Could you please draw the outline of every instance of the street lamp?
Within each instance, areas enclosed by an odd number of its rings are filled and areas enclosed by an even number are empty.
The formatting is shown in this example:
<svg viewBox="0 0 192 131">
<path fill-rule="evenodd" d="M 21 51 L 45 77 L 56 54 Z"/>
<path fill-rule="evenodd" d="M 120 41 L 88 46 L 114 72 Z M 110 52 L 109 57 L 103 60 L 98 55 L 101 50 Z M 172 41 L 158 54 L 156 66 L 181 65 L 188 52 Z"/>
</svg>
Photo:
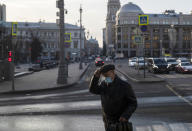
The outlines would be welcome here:
<svg viewBox="0 0 192 131">
<path fill-rule="evenodd" d="M 174 25 L 173 24 L 169 26 L 171 27 L 169 30 L 169 34 L 171 45 L 170 43 L 171 52 L 172 57 L 173 56 L 175 44 L 176 44 L 176 32 L 174 28 Z"/>
<path fill-rule="evenodd" d="M 160 40 L 160 57 L 162 57 L 164 55 L 163 50 L 163 46 L 162 43 L 163 45 L 163 40 L 161 38 Z"/>
<path fill-rule="evenodd" d="M 58 76 L 57 83 L 60 84 L 67 84 L 68 72 L 68 67 L 66 59 L 65 44 L 65 37 L 64 39 L 65 35 L 64 36 L 65 32 L 65 15 L 64 11 L 65 13 L 64 4 L 64 0 L 58 0 L 57 3 L 57 8 L 59 8 L 60 12 L 58 13 L 60 18 L 59 20 L 60 34 L 60 60 L 59 65 Z"/>
<path fill-rule="evenodd" d="M 80 70 L 83 69 L 82 62 L 82 12 L 83 10 L 81 6 L 80 7 L 80 63 L 79 68 Z"/>
</svg>

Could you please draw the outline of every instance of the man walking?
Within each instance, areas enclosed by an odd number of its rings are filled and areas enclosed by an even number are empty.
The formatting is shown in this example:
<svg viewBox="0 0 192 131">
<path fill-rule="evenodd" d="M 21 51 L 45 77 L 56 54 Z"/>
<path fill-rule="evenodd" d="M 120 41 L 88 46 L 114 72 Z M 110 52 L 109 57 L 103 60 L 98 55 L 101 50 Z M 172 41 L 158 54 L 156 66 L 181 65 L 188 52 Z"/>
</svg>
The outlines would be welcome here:
<svg viewBox="0 0 192 131">
<path fill-rule="evenodd" d="M 124 81 L 119 78 L 115 73 L 115 66 L 111 64 L 107 65 L 103 65 L 100 69 L 96 70 L 92 79 L 90 83 L 89 91 L 94 94 L 100 95 L 101 97 L 103 119 L 105 126 L 105 130 L 108 131 L 107 128 L 113 123 L 124 122 L 128 122 L 130 118 L 135 111 L 137 107 L 137 101 L 134 93 L 131 87 L 131 85 Z M 105 76 L 105 80 L 99 85 L 99 80 L 101 75 Z"/>
</svg>

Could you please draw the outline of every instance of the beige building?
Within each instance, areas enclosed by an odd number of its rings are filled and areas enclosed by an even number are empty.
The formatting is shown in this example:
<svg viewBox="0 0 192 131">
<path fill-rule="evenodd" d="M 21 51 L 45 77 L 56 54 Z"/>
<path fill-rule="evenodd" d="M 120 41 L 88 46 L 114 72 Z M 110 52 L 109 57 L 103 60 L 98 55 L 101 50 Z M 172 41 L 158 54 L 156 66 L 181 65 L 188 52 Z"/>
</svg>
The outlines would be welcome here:
<svg viewBox="0 0 192 131">
<path fill-rule="evenodd" d="M 144 55 L 144 46 L 145 48 L 145 54 L 149 57 L 157 57 L 162 56 L 166 54 L 170 54 L 177 57 L 183 56 L 190 57 L 192 50 L 192 14 L 177 13 L 173 10 L 167 10 L 161 14 L 150 14 L 143 12 L 139 6 L 134 4 L 130 2 L 130 3 L 124 5 L 118 10 L 116 14 L 115 31 L 115 40 L 114 45 L 115 53 L 123 53 L 125 57 L 133 57 L 139 55 Z M 134 37 L 137 35 L 141 35 L 140 31 L 135 31 L 141 28 L 138 26 L 138 16 L 142 14 L 149 15 L 149 25 L 147 26 L 147 30 L 142 36 L 144 35 L 144 44 L 138 45 L 134 41 Z M 107 31 L 106 37 L 111 36 Z M 140 53 L 137 52 L 140 51 Z M 107 43 L 107 38 L 106 41 Z"/>
<path fill-rule="evenodd" d="M 30 43 L 32 40 L 32 35 L 40 39 L 41 43 L 42 43 L 43 51 L 41 55 L 42 58 L 50 59 L 54 59 L 58 58 L 59 52 L 59 28 L 56 23 L 51 23 L 39 22 L 35 23 L 29 22 L 18 22 L 18 28 L 17 41 L 18 47 L 20 47 L 21 56 L 20 60 L 24 60 L 24 62 L 28 62 L 30 59 Z M 77 57 L 78 59 L 80 56 L 80 27 L 75 25 L 70 24 L 66 24 L 66 33 L 71 33 L 71 42 L 66 42 L 66 53 L 68 57 L 72 59 Z M 6 28 L 6 34 L 9 35 L 11 34 L 11 22 L 5 22 L 4 25 Z M 82 34 L 82 40 L 81 38 L 82 44 L 81 46 L 83 50 L 84 48 L 84 44 L 85 38 L 83 34 L 84 34 L 84 28 L 81 30 Z"/>
<path fill-rule="evenodd" d="M 85 48 L 86 54 L 88 56 L 90 56 L 95 55 L 93 56 L 99 55 L 99 45 L 97 39 L 96 41 L 96 37 L 95 39 L 91 37 L 89 40 L 87 40 Z"/>
<path fill-rule="evenodd" d="M 120 6 L 120 0 L 108 0 L 107 14 L 106 23 L 106 27 L 105 34 L 106 32 L 105 38 L 106 46 L 107 44 L 107 49 L 112 49 L 114 47 L 115 43 L 115 26 L 116 20 L 115 22 L 116 16 L 116 12 L 119 10 Z M 111 51 L 112 50 L 107 50 L 107 54 L 109 55 Z"/>
</svg>

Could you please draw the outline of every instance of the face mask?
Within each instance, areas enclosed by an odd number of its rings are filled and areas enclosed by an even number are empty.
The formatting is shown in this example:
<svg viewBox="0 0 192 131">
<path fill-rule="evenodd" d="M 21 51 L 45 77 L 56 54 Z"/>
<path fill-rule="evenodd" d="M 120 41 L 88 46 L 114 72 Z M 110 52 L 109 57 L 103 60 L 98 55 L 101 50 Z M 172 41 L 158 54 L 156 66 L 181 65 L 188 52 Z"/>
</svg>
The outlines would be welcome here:
<svg viewBox="0 0 192 131">
<path fill-rule="evenodd" d="M 112 77 L 106 77 L 105 80 L 105 82 L 109 84 L 113 82 L 114 81 L 110 78 Z"/>
</svg>

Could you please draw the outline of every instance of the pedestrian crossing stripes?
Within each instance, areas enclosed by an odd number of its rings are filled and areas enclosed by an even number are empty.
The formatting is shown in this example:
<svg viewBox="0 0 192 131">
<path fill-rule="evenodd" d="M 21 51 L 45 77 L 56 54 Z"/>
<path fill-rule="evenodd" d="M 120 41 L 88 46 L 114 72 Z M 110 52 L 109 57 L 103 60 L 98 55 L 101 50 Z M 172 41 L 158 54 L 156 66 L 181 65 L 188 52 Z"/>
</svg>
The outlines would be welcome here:
<svg viewBox="0 0 192 131">
<path fill-rule="evenodd" d="M 136 126 L 134 127 L 134 131 L 192 131 L 192 123 L 172 123 L 168 124 L 162 123 L 162 124 L 146 125 L 140 126 Z"/>
<path fill-rule="evenodd" d="M 192 78 L 192 75 L 190 74 L 173 74 L 175 75 L 171 74 L 167 74 L 169 75 L 161 74 L 163 75 L 155 75 L 158 77 L 165 79 L 171 79 L 184 78 Z"/>
</svg>

